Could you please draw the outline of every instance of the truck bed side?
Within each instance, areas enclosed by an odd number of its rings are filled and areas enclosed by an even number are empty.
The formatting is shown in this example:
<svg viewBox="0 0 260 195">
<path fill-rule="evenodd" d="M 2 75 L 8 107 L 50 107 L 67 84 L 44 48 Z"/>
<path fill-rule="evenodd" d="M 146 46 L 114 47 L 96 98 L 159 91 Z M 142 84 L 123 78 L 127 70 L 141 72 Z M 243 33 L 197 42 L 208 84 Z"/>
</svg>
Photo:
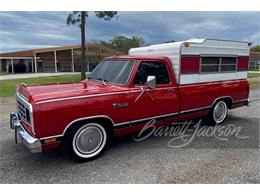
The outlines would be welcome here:
<svg viewBox="0 0 260 195">
<path fill-rule="evenodd" d="M 223 98 L 227 99 L 228 106 L 230 109 L 235 107 L 234 105 L 238 102 L 242 102 L 243 100 L 247 100 L 249 95 L 249 85 L 247 79 L 239 80 L 224 81 L 204 83 L 195 84 L 179 85 L 180 99 L 180 111 L 188 111 L 186 110 L 209 108 L 219 99 L 223 99 Z"/>
</svg>

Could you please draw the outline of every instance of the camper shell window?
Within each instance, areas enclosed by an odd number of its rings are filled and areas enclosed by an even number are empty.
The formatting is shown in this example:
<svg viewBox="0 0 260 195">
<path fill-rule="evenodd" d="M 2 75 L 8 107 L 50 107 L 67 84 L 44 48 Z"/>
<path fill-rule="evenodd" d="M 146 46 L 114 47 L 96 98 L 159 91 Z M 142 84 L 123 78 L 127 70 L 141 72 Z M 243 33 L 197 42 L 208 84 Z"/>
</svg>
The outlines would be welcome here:
<svg viewBox="0 0 260 195">
<path fill-rule="evenodd" d="M 236 72 L 237 70 L 237 58 L 235 57 L 201 57 L 200 69 L 200 73 L 212 73 L 229 72 Z"/>
</svg>

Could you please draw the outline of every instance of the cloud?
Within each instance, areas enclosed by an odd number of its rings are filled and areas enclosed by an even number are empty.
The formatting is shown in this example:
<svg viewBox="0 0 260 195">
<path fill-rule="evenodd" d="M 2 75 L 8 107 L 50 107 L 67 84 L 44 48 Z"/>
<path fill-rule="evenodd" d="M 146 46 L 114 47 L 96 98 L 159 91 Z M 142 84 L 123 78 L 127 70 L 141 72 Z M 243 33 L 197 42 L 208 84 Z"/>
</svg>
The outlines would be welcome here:
<svg viewBox="0 0 260 195">
<path fill-rule="evenodd" d="M 258 22 L 260 18 L 260 12 L 175 12 L 118 12 L 119 17 L 109 21 L 105 21 L 94 16 L 93 11 L 90 15 L 87 21 L 86 35 L 87 41 L 111 40 L 115 35 L 136 36 L 140 36 L 144 38 L 148 44 L 159 43 L 170 40 L 185 40 L 193 37 L 206 38 L 214 38 L 251 41 L 260 44 L 260 23 Z M 75 44 L 80 44 L 80 30 L 78 25 L 70 26 L 66 25 L 66 19 L 69 12 L 0 12 L 0 52 L 41 47 Z"/>
<path fill-rule="evenodd" d="M 250 40 L 251 39 L 253 43 L 260 43 L 260 31 L 256 32 L 250 36 Z"/>
<path fill-rule="evenodd" d="M 50 39 L 59 40 L 75 40 L 71 35 L 61 34 L 51 34 L 39 33 L 35 33 L 32 35 L 38 38 L 42 38 L 52 40 Z"/>
<path fill-rule="evenodd" d="M 172 29 L 172 31 L 181 34 L 191 34 L 196 32 L 205 31 L 225 31 L 229 29 L 231 27 L 228 25 L 226 25 L 217 21 L 207 20 L 197 23 L 190 23 L 182 25 L 180 28 L 176 29 L 177 28 Z"/>
</svg>

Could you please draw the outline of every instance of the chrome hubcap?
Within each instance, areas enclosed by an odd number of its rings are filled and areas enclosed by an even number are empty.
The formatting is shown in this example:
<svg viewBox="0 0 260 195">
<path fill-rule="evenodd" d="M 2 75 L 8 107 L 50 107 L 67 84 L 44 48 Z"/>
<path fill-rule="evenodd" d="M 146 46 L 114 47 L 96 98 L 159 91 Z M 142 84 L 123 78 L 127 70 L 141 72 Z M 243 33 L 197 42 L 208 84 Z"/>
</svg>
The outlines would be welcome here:
<svg viewBox="0 0 260 195">
<path fill-rule="evenodd" d="M 219 123 L 223 122 L 226 116 L 227 112 L 227 107 L 225 103 L 226 102 L 221 101 L 217 103 L 214 109 L 213 115 L 214 119 L 217 123 Z"/>
<path fill-rule="evenodd" d="M 94 156 L 98 154 L 104 147 L 106 140 L 106 133 L 104 129 L 101 125 L 93 123 L 94 124 L 88 124 L 80 128 L 75 135 L 73 141 L 73 148 L 76 154 L 82 157 L 86 158 Z"/>
</svg>

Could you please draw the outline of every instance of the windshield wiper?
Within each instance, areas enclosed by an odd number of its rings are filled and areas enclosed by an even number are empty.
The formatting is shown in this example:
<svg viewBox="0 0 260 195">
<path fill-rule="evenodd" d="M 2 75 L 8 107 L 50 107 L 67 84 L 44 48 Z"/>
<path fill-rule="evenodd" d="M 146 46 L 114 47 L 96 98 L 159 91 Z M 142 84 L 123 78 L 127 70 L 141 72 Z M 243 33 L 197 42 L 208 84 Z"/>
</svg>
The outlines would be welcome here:
<svg viewBox="0 0 260 195">
<path fill-rule="evenodd" d="M 103 78 L 104 77 L 100 77 L 100 78 L 95 79 L 97 80 L 101 80 L 105 86 L 107 85 L 106 82 L 110 82 L 108 80 Z"/>
</svg>

